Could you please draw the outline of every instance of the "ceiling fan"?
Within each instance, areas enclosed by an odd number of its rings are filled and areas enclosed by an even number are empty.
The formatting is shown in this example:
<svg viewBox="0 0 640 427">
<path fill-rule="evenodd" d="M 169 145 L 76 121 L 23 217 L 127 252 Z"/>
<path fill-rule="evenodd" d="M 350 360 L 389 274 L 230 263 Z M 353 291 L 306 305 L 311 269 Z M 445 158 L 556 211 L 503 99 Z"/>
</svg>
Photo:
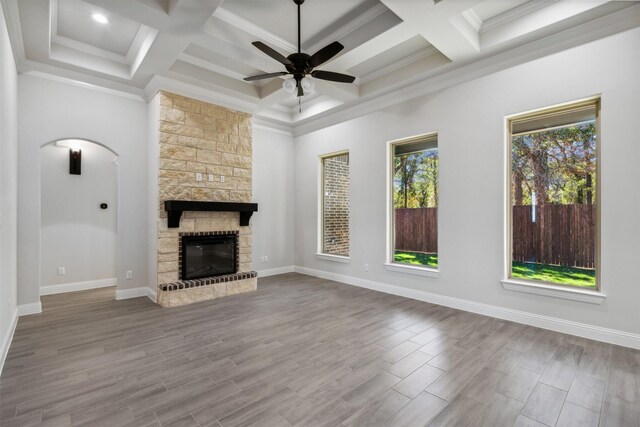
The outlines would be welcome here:
<svg viewBox="0 0 640 427">
<path fill-rule="evenodd" d="M 345 47 L 337 41 L 331 43 L 312 55 L 301 52 L 301 30 L 300 7 L 306 0 L 292 0 L 298 6 L 298 53 L 293 53 L 286 57 L 260 41 L 255 41 L 252 44 L 267 55 L 284 65 L 287 71 L 276 72 L 258 75 L 244 78 L 245 81 L 252 81 L 282 76 L 290 74 L 293 75 L 293 79 L 286 80 L 283 84 L 283 88 L 292 93 L 297 89 L 297 96 L 302 97 L 305 93 L 305 89 L 313 84 L 306 76 L 309 75 L 315 78 L 334 82 L 347 83 L 353 83 L 355 77 L 349 75 L 328 71 L 314 69 L 332 58 Z"/>
</svg>

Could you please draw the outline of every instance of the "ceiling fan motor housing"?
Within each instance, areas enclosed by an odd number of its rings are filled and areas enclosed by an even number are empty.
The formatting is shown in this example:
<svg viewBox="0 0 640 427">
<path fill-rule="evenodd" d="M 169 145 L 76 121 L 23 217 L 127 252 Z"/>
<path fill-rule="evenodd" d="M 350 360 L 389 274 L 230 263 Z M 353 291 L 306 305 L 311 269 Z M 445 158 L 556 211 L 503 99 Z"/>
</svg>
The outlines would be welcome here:
<svg viewBox="0 0 640 427">
<path fill-rule="evenodd" d="M 302 79 L 305 75 L 311 72 L 312 68 L 309 64 L 310 55 L 303 53 L 294 53 L 286 57 L 291 61 L 293 65 L 286 66 L 287 70 L 298 80 Z"/>
</svg>

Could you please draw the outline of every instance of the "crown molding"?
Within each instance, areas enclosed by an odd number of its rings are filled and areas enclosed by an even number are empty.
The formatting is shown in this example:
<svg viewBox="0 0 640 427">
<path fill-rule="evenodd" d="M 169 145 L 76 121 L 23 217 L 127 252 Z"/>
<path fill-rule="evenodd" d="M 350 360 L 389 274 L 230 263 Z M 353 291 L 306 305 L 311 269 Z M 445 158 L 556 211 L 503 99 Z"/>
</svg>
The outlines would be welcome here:
<svg viewBox="0 0 640 427">
<path fill-rule="evenodd" d="M 380 77 L 408 66 L 416 62 L 439 52 L 434 46 L 430 46 L 413 54 L 407 56 L 388 65 L 375 70 L 359 78 L 359 83 L 362 84 L 372 81 Z"/>
<path fill-rule="evenodd" d="M 558 2 L 560 0 L 537 0 L 535 1 L 530 1 L 482 22 L 479 29 L 479 33 L 486 32 L 513 21 Z"/>
<path fill-rule="evenodd" d="M 18 2 L 17 0 L 0 0 L 3 8 L 5 20 L 9 35 L 9 37 L 16 64 L 19 64 L 26 60 L 26 55 L 24 47 Z"/>
<path fill-rule="evenodd" d="M 176 59 L 190 64 L 231 78 L 239 80 L 243 80 L 246 76 L 242 74 L 221 66 L 219 66 L 208 61 L 204 60 L 192 55 L 185 53 L 183 53 Z"/>
</svg>

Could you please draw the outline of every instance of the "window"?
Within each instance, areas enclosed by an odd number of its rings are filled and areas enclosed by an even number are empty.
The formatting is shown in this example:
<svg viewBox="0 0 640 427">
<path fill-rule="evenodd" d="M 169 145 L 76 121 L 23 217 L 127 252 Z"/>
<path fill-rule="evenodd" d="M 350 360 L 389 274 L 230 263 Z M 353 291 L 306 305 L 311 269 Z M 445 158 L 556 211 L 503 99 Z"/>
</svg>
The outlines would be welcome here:
<svg viewBox="0 0 640 427">
<path fill-rule="evenodd" d="M 511 160 L 509 164 L 510 172 L 509 210 L 508 214 L 510 243 L 509 278 L 597 290 L 598 232 L 599 169 L 598 158 L 599 131 L 598 126 L 599 100 L 592 100 L 512 118 L 509 121 Z"/>
<path fill-rule="evenodd" d="M 438 268 L 438 168 L 439 164 L 437 134 L 429 134 L 393 143 L 391 147 L 392 157 L 392 203 L 391 224 L 392 234 L 391 261 L 395 264 L 403 264 L 415 267 L 434 269 Z"/>
<path fill-rule="evenodd" d="M 349 179 L 349 156 L 348 152 L 321 157 L 322 173 L 322 198 L 321 241 L 321 253 L 346 257 L 349 257 L 349 214 L 350 210 Z"/>
</svg>

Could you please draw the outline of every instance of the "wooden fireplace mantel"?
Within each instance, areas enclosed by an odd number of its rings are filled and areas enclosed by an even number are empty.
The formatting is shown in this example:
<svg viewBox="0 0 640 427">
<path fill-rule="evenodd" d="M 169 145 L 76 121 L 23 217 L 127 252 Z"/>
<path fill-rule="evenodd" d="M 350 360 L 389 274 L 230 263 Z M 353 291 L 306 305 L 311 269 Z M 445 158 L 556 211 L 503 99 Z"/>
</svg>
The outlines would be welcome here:
<svg viewBox="0 0 640 427">
<path fill-rule="evenodd" d="M 178 228 L 180 224 L 180 220 L 181 216 L 184 211 L 207 211 L 230 212 L 240 212 L 240 226 L 248 226 L 251 217 L 253 213 L 258 211 L 258 203 L 226 202 L 193 201 L 175 200 L 168 200 L 164 202 L 165 208 L 168 214 L 168 228 Z"/>
</svg>

